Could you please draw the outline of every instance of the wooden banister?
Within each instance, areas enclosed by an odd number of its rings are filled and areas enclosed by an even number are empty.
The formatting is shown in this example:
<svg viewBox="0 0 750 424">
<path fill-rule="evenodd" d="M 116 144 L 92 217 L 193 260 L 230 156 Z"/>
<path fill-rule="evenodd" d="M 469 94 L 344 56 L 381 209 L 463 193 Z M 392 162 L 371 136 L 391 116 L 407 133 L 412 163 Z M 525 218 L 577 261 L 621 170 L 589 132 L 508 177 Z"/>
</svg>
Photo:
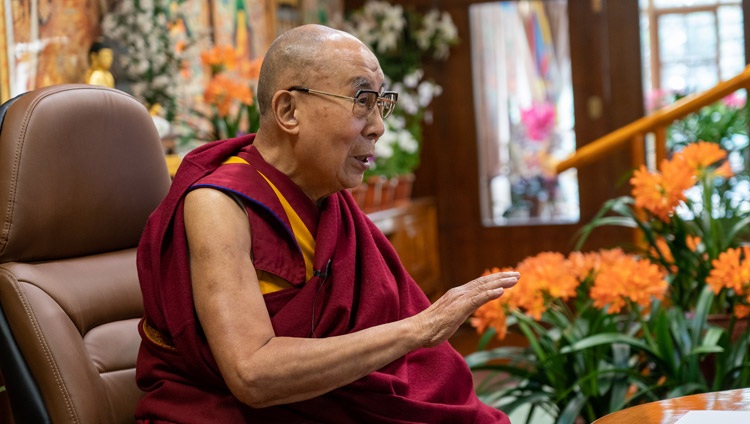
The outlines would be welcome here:
<svg viewBox="0 0 750 424">
<path fill-rule="evenodd" d="M 614 149 L 628 142 L 632 144 L 636 152 L 644 151 L 643 147 L 635 144 L 645 142 L 647 134 L 654 133 L 656 137 L 656 161 L 657 165 L 666 155 L 666 130 L 673 122 L 716 102 L 739 89 L 750 90 L 750 64 L 740 74 L 705 91 L 687 96 L 671 104 L 597 139 L 590 143 L 576 150 L 574 154 L 560 162 L 556 167 L 556 172 L 560 173 L 571 168 L 577 168 L 597 160 Z M 645 163 L 645 157 L 641 155 L 635 155 L 633 163 L 635 168 Z"/>
</svg>

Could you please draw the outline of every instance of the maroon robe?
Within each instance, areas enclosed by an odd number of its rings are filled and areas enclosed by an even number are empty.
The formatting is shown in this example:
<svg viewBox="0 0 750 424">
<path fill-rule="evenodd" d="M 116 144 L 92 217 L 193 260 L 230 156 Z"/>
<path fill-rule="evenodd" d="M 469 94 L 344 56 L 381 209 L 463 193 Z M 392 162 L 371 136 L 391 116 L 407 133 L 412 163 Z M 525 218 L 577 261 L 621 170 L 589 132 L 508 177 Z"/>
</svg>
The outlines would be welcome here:
<svg viewBox="0 0 750 424">
<path fill-rule="evenodd" d="M 419 349 L 348 385 L 309 400 L 254 410 L 238 401 L 227 388 L 200 327 L 193 307 L 183 215 L 184 194 L 194 187 L 213 187 L 234 193 L 244 199 L 249 212 L 254 267 L 284 277 L 294 287 L 264 295 L 276 336 L 314 337 L 325 337 L 345 334 L 411 316 L 430 306 L 427 298 L 405 270 L 388 240 L 359 208 L 346 190 L 327 197 L 319 209 L 289 178 L 264 161 L 252 144 L 252 136 L 210 143 L 187 154 L 163 203 L 150 217 L 138 250 L 138 269 L 144 298 L 145 322 L 161 336 L 165 346 L 160 346 L 139 326 L 143 339 L 137 363 L 137 382 L 145 394 L 138 405 L 136 417 L 143 422 L 215 423 L 271 422 L 280 423 L 510 423 L 505 414 L 480 402 L 473 389 L 471 374 L 463 358 L 446 341 L 437 347 Z M 278 198 L 259 172 L 273 182 L 307 225 L 316 241 L 314 260 L 315 277 L 305 282 L 304 260 Z M 219 166 L 233 154 L 251 163 Z"/>
</svg>

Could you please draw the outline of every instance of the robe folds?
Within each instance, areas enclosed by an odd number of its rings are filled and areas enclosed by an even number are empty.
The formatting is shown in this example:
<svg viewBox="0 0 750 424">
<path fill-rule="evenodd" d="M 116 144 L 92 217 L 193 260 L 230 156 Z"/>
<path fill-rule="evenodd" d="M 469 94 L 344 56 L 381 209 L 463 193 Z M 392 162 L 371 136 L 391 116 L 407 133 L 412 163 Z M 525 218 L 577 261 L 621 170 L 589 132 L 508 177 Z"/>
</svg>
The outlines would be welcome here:
<svg viewBox="0 0 750 424">
<path fill-rule="evenodd" d="M 464 359 L 446 342 L 434 348 L 417 349 L 357 381 L 310 400 L 258 409 L 241 404 L 227 388 L 204 336 L 193 306 L 183 214 L 184 195 L 195 187 L 212 187 L 233 193 L 244 201 L 250 221 L 253 263 L 256 268 L 285 278 L 293 287 L 264 295 L 276 336 L 327 337 L 349 333 L 414 315 L 429 306 L 429 301 L 404 268 L 387 239 L 363 213 L 346 190 L 332 195 L 317 206 L 286 176 L 264 161 L 252 144 L 254 135 L 207 144 L 187 154 L 164 201 L 150 217 L 139 245 L 137 262 L 146 313 L 139 327 L 143 341 L 139 353 L 136 374 L 138 385 L 145 393 L 136 410 L 138 422 L 219 423 L 510 423 L 503 413 L 480 402 L 474 392 L 470 373 Z M 292 206 L 315 238 L 314 277 L 305 282 L 305 263 L 281 203 L 266 179 L 273 183 Z M 227 158 L 237 156 L 249 163 L 221 165 Z"/>
</svg>

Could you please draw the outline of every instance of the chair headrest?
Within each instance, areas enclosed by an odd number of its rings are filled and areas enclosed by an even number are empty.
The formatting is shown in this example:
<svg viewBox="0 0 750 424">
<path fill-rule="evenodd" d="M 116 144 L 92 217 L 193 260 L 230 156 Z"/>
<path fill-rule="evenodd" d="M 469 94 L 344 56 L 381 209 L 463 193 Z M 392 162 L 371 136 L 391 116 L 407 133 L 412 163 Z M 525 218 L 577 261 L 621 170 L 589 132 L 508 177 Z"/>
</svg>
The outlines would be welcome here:
<svg viewBox="0 0 750 424">
<path fill-rule="evenodd" d="M 0 261 L 33 261 L 65 258 L 136 247 L 147 218 L 166 194 L 170 181 L 158 133 L 146 108 L 130 95 L 115 89 L 83 84 L 64 84 L 31 91 L 17 98 L 7 108 L 0 132 Z"/>
</svg>

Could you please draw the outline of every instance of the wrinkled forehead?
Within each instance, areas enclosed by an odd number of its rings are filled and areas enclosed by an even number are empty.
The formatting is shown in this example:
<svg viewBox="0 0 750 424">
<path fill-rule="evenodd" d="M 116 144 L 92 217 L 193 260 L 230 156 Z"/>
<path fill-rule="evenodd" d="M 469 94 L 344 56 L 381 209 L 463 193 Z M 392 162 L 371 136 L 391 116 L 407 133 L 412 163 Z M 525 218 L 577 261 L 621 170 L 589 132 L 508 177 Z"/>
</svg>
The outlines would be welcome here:
<svg viewBox="0 0 750 424">
<path fill-rule="evenodd" d="M 328 62 L 326 68 L 330 71 L 329 75 L 333 80 L 343 83 L 356 90 L 363 89 L 379 91 L 384 87 L 384 75 L 376 57 L 365 45 L 354 37 L 337 39 L 324 54 Z"/>
</svg>

